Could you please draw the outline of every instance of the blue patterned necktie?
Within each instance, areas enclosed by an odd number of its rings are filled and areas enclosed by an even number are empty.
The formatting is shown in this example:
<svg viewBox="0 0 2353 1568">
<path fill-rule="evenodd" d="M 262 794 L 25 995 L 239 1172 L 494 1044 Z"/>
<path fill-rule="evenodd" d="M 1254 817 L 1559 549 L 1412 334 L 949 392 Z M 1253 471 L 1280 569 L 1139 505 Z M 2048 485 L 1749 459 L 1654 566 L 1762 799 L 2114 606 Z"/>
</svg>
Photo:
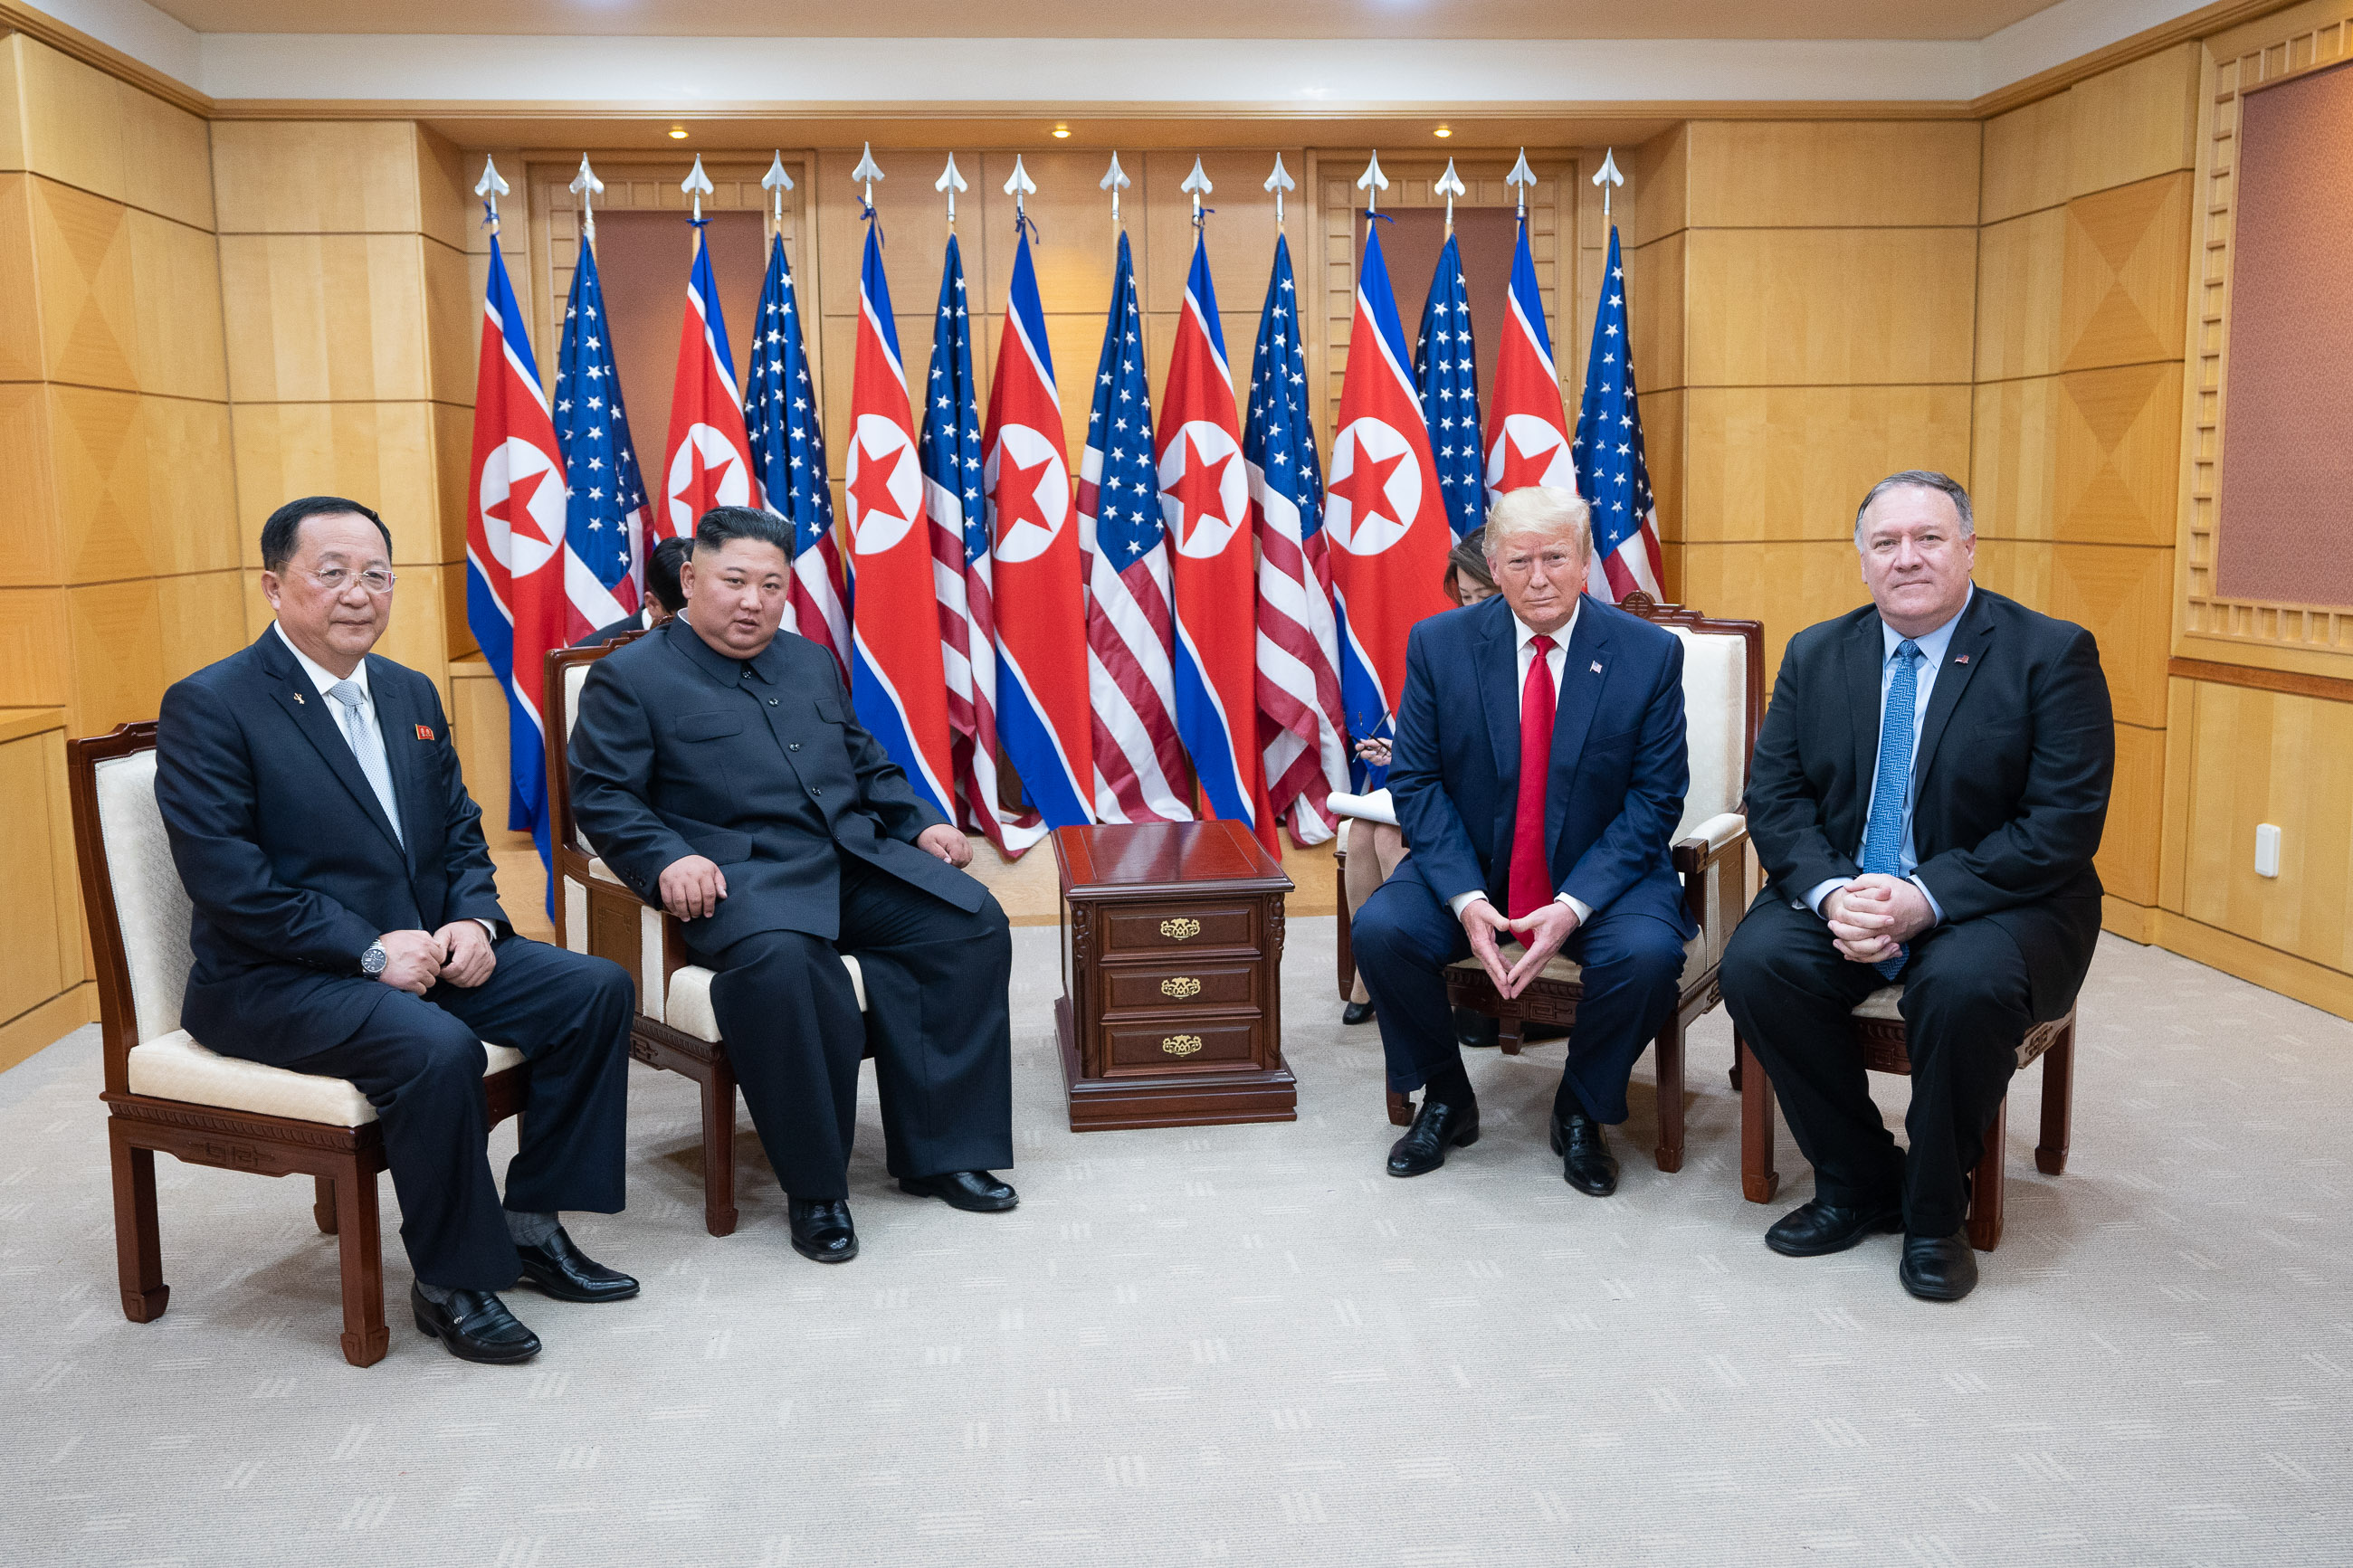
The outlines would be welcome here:
<svg viewBox="0 0 2353 1568">
<path fill-rule="evenodd" d="M 1873 796 L 1861 858 L 1862 869 L 1866 873 L 1898 875 L 1905 814 L 1909 792 L 1917 687 L 1915 665 L 1921 655 L 1915 641 L 1905 639 L 1895 648 L 1894 671 L 1885 700 Z M 1908 947 L 1893 958 L 1873 965 L 1884 978 L 1894 981 L 1908 956 Z"/>
</svg>

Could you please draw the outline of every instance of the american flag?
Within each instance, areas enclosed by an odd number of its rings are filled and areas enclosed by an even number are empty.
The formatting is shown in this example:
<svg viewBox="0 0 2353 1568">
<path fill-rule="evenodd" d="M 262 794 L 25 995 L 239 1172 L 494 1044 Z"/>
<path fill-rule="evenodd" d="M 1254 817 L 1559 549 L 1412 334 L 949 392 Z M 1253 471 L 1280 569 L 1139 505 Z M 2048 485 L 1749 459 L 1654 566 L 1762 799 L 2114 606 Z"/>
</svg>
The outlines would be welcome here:
<svg viewBox="0 0 2353 1568">
<path fill-rule="evenodd" d="M 1613 224 L 1573 453 L 1577 460 L 1579 493 L 1591 504 L 1595 554 L 1588 580 L 1589 591 L 1615 604 L 1638 588 L 1662 599 L 1661 552 L 1654 499 L 1648 473 L 1632 365 L 1619 235 Z"/>
<path fill-rule="evenodd" d="M 1289 816 L 1293 839 L 1303 846 L 1323 842 L 1334 830 L 1327 794 L 1347 788 L 1348 764 L 1327 542 L 1323 534 L 1323 487 L 1310 409 L 1293 268 L 1284 236 L 1279 234 L 1255 351 L 1243 444 L 1258 548 L 1258 695 L 1261 712 L 1276 727 L 1263 754 L 1274 813 Z"/>
<path fill-rule="evenodd" d="M 1482 439 L 1473 331 L 1457 240 L 1448 233 L 1426 300 L 1416 353 L 1415 378 L 1429 425 L 1435 461 L 1451 531 L 1457 540 L 1482 525 L 1484 510 L 1484 445 Z"/>
<path fill-rule="evenodd" d="M 1076 498 L 1089 586 L 1088 642 L 1097 819 L 1105 823 L 1191 820 L 1192 776 L 1173 718 L 1171 585 L 1165 523 L 1159 501 L 1151 407 L 1145 370 L 1141 320 L 1128 241 L 1123 230 Z"/>
<path fill-rule="evenodd" d="M 997 766 L 996 634 L 987 522 L 983 496 L 984 454 L 967 312 L 965 282 L 957 238 L 948 237 L 919 440 L 926 513 L 929 518 L 955 778 L 965 826 L 976 826 L 1007 855 L 1018 855 L 1042 837 L 1045 830 L 1033 812 L 1008 813 L 1000 804 Z"/>
<path fill-rule="evenodd" d="M 607 605 L 569 583 L 575 609 L 593 630 L 618 620 L 640 608 L 644 560 L 652 543 L 647 495 L 630 435 L 611 347 L 593 244 L 584 237 L 578 255 L 560 340 L 553 410 L 554 426 L 569 476 L 566 537 L 573 552 L 611 602 Z"/>
<path fill-rule="evenodd" d="M 752 336 L 743 405 L 754 467 L 768 508 L 794 523 L 795 557 L 787 615 L 788 627 L 833 652 L 847 684 L 849 637 L 843 565 L 837 540 L 819 411 L 806 356 L 789 264 L 780 234 L 772 237 L 771 254 Z"/>
</svg>

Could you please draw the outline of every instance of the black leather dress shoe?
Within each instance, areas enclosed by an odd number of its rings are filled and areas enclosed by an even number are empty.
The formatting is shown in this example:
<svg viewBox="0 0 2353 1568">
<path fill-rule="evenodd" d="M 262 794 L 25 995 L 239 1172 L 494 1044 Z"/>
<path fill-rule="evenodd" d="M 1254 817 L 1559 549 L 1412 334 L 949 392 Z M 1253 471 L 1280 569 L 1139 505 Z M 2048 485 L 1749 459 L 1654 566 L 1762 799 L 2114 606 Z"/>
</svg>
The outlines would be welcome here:
<svg viewBox="0 0 2353 1568">
<path fill-rule="evenodd" d="M 805 1201 L 788 1196 L 788 1218 L 792 1247 L 804 1257 L 821 1263 L 844 1263 L 858 1256 L 859 1245 L 846 1200 Z"/>
<path fill-rule="evenodd" d="M 1417 1176 L 1441 1167 L 1451 1148 L 1470 1146 L 1478 1140 L 1480 1130 L 1476 1103 L 1462 1107 L 1426 1100 L 1409 1131 L 1392 1145 L 1387 1163 L 1388 1173 L 1398 1177 Z"/>
<path fill-rule="evenodd" d="M 1823 1256 L 1849 1249 L 1871 1236 L 1902 1229 L 1901 1204 L 1891 1203 L 1865 1207 L 1842 1207 L 1816 1199 L 1799 1206 L 1768 1228 L 1764 1239 L 1770 1248 L 1783 1255 L 1799 1258 Z"/>
<path fill-rule="evenodd" d="M 1953 1301 L 1966 1297 L 1978 1282 L 1978 1268 L 1966 1230 L 1941 1238 L 1909 1235 L 1905 1237 L 1898 1275 L 1905 1289 L 1915 1298 L 1928 1300 Z"/>
<path fill-rule="evenodd" d="M 522 1363 L 534 1357 L 542 1349 L 539 1338 L 515 1319 L 494 1292 L 469 1289 L 456 1289 L 446 1306 L 428 1300 L 413 1282 L 411 1295 L 412 1314 L 418 1331 L 441 1342 L 453 1355 L 470 1362 L 492 1364 Z"/>
<path fill-rule="evenodd" d="M 544 1294 L 561 1300 L 592 1303 L 623 1300 L 638 1295 L 640 1287 L 637 1279 L 604 1266 L 586 1257 L 560 1226 L 543 1246 L 517 1246 L 523 1278 Z"/>
<path fill-rule="evenodd" d="M 902 1191 L 916 1195 L 940 1198 L 953 1207 L 968 1212 L 982 1213 L 1001 1212 L 1012 1209 L 1019 1202 L 1015 1189 L 986 1171 L 957 1171 L 925 1176 L 902 1178 L 900 1183 Z"/>
<path fill-rule="evenodd" d="M 1609 1196 L 1617 1189 L 1620 1164 L 1608 1145 L 1603 1126 L 1578 1109 L 1564 1117 L 1556 1110 L 1551 1122 L 1551 1145 L 1555 1152 L 1564 1155 L 1564 1178 L 1571 1186 L 1589 1195 Z"/>
<path fill-rule="evenodd" d="M 1471 1008 L 1455 1006 L 1452 1010 L 1453 1031 L 1458 1046 L 1469 1048 L 1493 1048 L 1498 1045 L 1499 1020 Z"/>
<path fill-rule="evenodd" d="M 1372 1021 L 1376 1016 L 1375 1006 L 1370 1001 L 1361 1002 L 1350 1001 L 1345 1005 L 1342 1019 L 1344 1026 L 1354 1026 Z"/>
</svg>

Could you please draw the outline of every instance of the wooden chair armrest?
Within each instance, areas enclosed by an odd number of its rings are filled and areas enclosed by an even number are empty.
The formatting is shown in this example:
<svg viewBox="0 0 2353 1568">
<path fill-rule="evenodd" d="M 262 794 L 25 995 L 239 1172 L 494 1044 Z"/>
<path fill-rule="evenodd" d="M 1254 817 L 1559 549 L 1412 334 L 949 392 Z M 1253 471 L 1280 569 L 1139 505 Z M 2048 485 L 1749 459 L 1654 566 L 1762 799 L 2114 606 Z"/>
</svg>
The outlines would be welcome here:
<svg viewBox="0 0 2353 1568">
<path fill-rule="evenodd" d="M 1709 910 L 1712 903 L 1726 911 L 1725 924 L 1736 924 L 1747 903 L 1746 858 L 1748 837 L 1744 818 L 1727 814 L 1700 825 L 1705 832 L 1682 839 L 1671 847 L 1672 868 L 1683 879 L 1685 908 L 1704 931 L 1710 927 Z M 1737 891 L 1728 898 L 1710 899 L 1711 888 L 1728 876 L 1737 879 Z"/>
</svg>

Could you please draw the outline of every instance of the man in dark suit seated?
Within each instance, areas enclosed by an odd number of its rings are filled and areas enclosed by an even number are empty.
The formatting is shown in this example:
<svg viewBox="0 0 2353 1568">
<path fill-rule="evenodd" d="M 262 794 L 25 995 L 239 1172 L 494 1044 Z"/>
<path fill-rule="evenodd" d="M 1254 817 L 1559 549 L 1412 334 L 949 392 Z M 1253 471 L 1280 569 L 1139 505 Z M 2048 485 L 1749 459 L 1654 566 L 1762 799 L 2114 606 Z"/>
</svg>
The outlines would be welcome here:
<svg viewBox="0 0 2353 1568">
<path fill-rule="evenodd" d="M 691 549 L 690 542 L 674 536 L 660 541 L 647 558 L 645 576 L 645 602 L 639 612 L 600 627 L 582 637 L 572 646 L 578 647 L 599 646 L 623 636 L 657 627 L 679 613 L 684 603 L 681 582 L 681 567 Z"/>
<path fill-rule="evenodd" d="M 1624 1121 L 1630 1069 L 1674 1003 L 1692 923 L 1669 854 L 1688 781 L 1681 644 L 1670 632 L 1582 594 L 1592 548 L 1587 503 L 1567 491 L 1531 487 L 1504 496 L 1485 522 L 1485 552 L 1501 597 L 1425 619 L 1412 629 L 1388 784 L 1409 854 L 1358 911 L 1352 933 L 1359 967 L 1376 1003 L 1392 1090 L 1428 1090 L 1411 1129 L 1391 1148 L 1387 1169 L 1397 1177 L 1427 1173 L 1479 1136 L 1478 1109 L 1452 1030 L 1442 970 L 1475 954 L 1505 998 L 1517 996 L 1558 952 L 1581 964 L 1583 991 L 1551 1117 L 1552 1144 L 1570 1185 L 1596 1197 L 1614 1192 L 1619 1172 L 1602 1127 Z M 1508 965 L 1497 943 L 1514 939 L 1525 952 Z"/>
<path fill-rule="evenodd" d="M 682 574 L 687 608 L 659 630 L 598 660 L 584 685 L 570 748 L 575 816 L 595 850 L 624 882 L 681 920 L 689 951 L 716 973 L 711 1001 L 735 1073 L 787 1202 L 793 1247 L 817 1262 L 847 1262 L 858 1250 L 846 1187 L 865 1023 L 840 952 L 859 958 L 876 1047 L 889 1170 L 905 1191 L 979 1213 L 1011 1209 L 1017 1194 L 989 1171 L 1010 1163 L 1009 924 L 987 889 L 962 870 L 973 855 L 965 836 L 924 803 L 854 713 L 831 654 L 796 634 L 778 634 L 790 581 L 791 525 L 765 510 L 723 506 L 704 514 Z"/>
<path fill-rule="evenodd" d="M 1975 1286 L 1978 1268 L 1965 1233 L 1968 1184 L 2030 1027 L 2066 1015 L 2087 972 L 2101 924 L 2101 886 L 2092 862 L 2103 831 L 2115 760 L 2110 699 L 2091 633 L 1972 585 L 1975 532 L 1967 492 L 1943 474 L 1907 470 L 1874 485 L 1857 514 L 1856 542 L 1873 604 L 1801 632 L 1788 645 L 1757 745 L 1747 798 L 1749 833 L 1768 882 L 1729 942 L 1721 975 L 1725 1005 L 1769 1074 L 1796 1141 L 1815 1169 L 1815 1197 L 1767 1229 L 1767 1246 L 1796 1258 L 1839 1252 L 1878 1232 L 1905 1231 L 1899 1278 L 1916 1298 L 1957 1300 Z M 1907 1155 L 1883 1125 L 1850 1033 L 1849 1011 L 1878 988 L 1900 981 L 1911 1068 Z"/>
<path fill-rule="evenodd" d="M 156 792 L 177 868 L 195 906 L 184 1020 L 195 1038 L 216 1053 L 353 1081 L 376 1107 L 415 1278 L 410 1302 L 417 1327 L 468 1361 L 521 1362 L 540 1345 L 495 1295 L 522 1277 L 557 1300 L 599 1303 L 637 1295 L 638 1282 L 586 1258 L 560 1226 L 558 1210 L 620 1211 L 631 982 L 617 965 L 514 936 L 496 896 L 491 862 L 432 680 L 369 651 L 388 625 L 395 583 L 389 533 L 373 510 L 341 498 L 309 497 L 278 509 L 261 531 L 262 586 L 278 619 L 252 646 L 178 682 L 164 695 L 158 732 Z M 523 1052 L 529 1085 L 502 1205 L 485 1152 L 483 1039 Z"/>
</svg>

